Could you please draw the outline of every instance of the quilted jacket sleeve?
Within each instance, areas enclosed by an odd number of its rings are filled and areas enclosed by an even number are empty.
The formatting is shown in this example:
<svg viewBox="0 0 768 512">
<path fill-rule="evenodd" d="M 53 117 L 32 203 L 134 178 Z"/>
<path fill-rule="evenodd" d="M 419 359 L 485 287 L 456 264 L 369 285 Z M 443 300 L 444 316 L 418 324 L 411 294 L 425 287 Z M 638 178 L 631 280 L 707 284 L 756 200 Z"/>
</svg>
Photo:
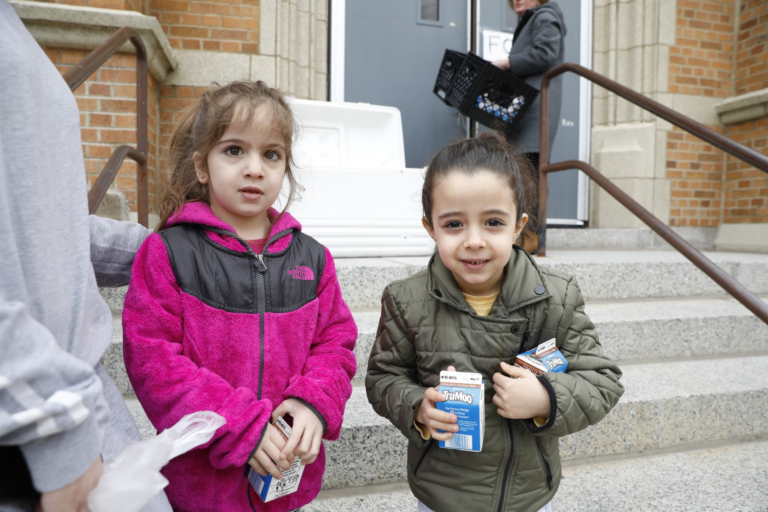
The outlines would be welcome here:
<svg viewBox="0 0 768 512">
<path fill-rule="evenodd" d="M 414 425 L 417 410 L 423 398 L 426 387 L 420 384 L 416 376 L 416 351 L 399 306 L 390 287 L 386 287 L 382 299 L 382 310 L 376 338 L 369 358 L 368 369 L 365 381 L 368 399 L 374 409 L 379 415 L 388 419 L 412 442 L 420 446 L 426 443 Z"/>
<path fill-rule="evenodd" d="M 617 365 L 605 355 L 599 341 L 596 329 L 584 310 L 584 302 L 575 278 L 571 278 L 568 282 L 563 303 L 563 314 L 557 331 L 556 340 L 558 347 L 568 361 L 567 373 L 545 373 L 539 378 L 549 393 L 551 402 L 550 420 L 539 428 L 530 420 L 523 422 L 531 433 L 546 436 L 564 436 L 581 430 L 602 420 L 616 404 L 625 391 L 619 380 L 622 374 Z"/>
</svg>

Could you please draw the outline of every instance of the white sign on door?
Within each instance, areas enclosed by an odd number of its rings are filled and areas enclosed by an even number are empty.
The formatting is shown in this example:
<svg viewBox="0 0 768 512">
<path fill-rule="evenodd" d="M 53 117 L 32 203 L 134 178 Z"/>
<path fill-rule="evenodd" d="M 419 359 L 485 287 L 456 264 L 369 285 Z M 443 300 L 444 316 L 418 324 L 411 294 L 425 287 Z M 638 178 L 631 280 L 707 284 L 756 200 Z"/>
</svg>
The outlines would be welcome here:
<svg viewBox="0 0 768 512">
<path fill-rule="evenodd" d="M 483 30 L 483 52 L 482 57 L 486 60 L 491 61 L 508 57 L 510 51 L 512 47 L 513 38 L 513 34 L 505 32 L 490 30 Z"/>
</svg>

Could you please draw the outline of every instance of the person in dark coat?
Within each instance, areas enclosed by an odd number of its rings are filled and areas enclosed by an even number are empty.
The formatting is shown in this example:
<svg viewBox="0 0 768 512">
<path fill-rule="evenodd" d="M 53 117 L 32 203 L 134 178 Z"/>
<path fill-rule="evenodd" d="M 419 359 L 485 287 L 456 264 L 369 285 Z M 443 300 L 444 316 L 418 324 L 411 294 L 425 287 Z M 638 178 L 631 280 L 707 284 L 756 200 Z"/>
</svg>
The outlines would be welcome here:
<svg viewBox="0 0 768 512">
<path fill-rule="evenodd" d="M 519 17 L 513 40 L 513 46 L 507 59 L 502 59 L 492 62 L 499 68 L 507 70 L 536 89 L 540 89 L 543 77 L 546 73 L 564 62 L 564 40 L 566 29 L 562 12 L 558 5 L 547 0 L 508 0 L 510 5 Z M 525 153 L 537 169 L 539 157 L 540 108 L 540 97 L 538 96 L 519 121 L 519 125 L 511 137 L 510 141 L 518 152 Z M 550 155 L 559 122 L 562 99 L 562 74 L 551 81 L 549 97 L 549 143 Z"/>
</svg>

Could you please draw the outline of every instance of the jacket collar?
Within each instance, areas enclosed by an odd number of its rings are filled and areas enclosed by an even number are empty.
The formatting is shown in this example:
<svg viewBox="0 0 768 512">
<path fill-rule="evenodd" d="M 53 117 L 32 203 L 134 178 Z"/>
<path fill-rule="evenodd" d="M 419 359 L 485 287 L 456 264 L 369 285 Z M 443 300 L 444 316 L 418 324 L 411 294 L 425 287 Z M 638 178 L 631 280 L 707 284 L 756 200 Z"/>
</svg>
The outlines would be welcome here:
<svg viewBox="0 0 768 512">
<path fill-rule="evenodd" d="M 209 237 L 214 241 L 230 249 L 240 251 L 248 251 L 248 246 L 237 235 L 232 227 L 215 215 L 208 204 L 201 202 L 191 202 L 186 204 L 169 218 L 167 227 L 182 224 L 199 225 L 209 232 Z M 284 250 L 288 245 L 294 231 L 301 231 L 302 226 L 288 211 L 281 214 L 275 208 L 269 208 L 268 217 L 272 223 L 269 234 L 265 252 L 274 253 Z"/>
<path fill-rule="evenodd" d="M 489 317 L 497 317 L 501 314 L 505 316 L 522 307 L 550 298 L 551 294 L 545 285 L 538 266 L 530 255 L 518 246 L 514 246 L 512 255 L 506 267 L 501 291 Z M 464 299 L 463 295 L 453 275 L 441 260 L 439 253 L 435 252 L 428 265 L 428 283 L 430 296 L 464 312 L 471 313 L 471 309 Z"/>
</svg>

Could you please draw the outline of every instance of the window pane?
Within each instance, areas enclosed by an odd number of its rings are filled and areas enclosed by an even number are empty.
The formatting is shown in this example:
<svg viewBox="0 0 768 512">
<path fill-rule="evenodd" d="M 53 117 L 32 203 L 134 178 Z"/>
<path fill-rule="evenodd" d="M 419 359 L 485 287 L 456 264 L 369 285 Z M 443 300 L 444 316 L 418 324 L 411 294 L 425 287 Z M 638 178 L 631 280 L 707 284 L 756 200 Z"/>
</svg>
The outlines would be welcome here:
<svg viewBox="0 0 768 512">
<path fill-rule="evenodd" d="M 439 0 L 421 0 L 421 19 L 425 21 L 430 21 L 439 22 Z"/>
</svg>

